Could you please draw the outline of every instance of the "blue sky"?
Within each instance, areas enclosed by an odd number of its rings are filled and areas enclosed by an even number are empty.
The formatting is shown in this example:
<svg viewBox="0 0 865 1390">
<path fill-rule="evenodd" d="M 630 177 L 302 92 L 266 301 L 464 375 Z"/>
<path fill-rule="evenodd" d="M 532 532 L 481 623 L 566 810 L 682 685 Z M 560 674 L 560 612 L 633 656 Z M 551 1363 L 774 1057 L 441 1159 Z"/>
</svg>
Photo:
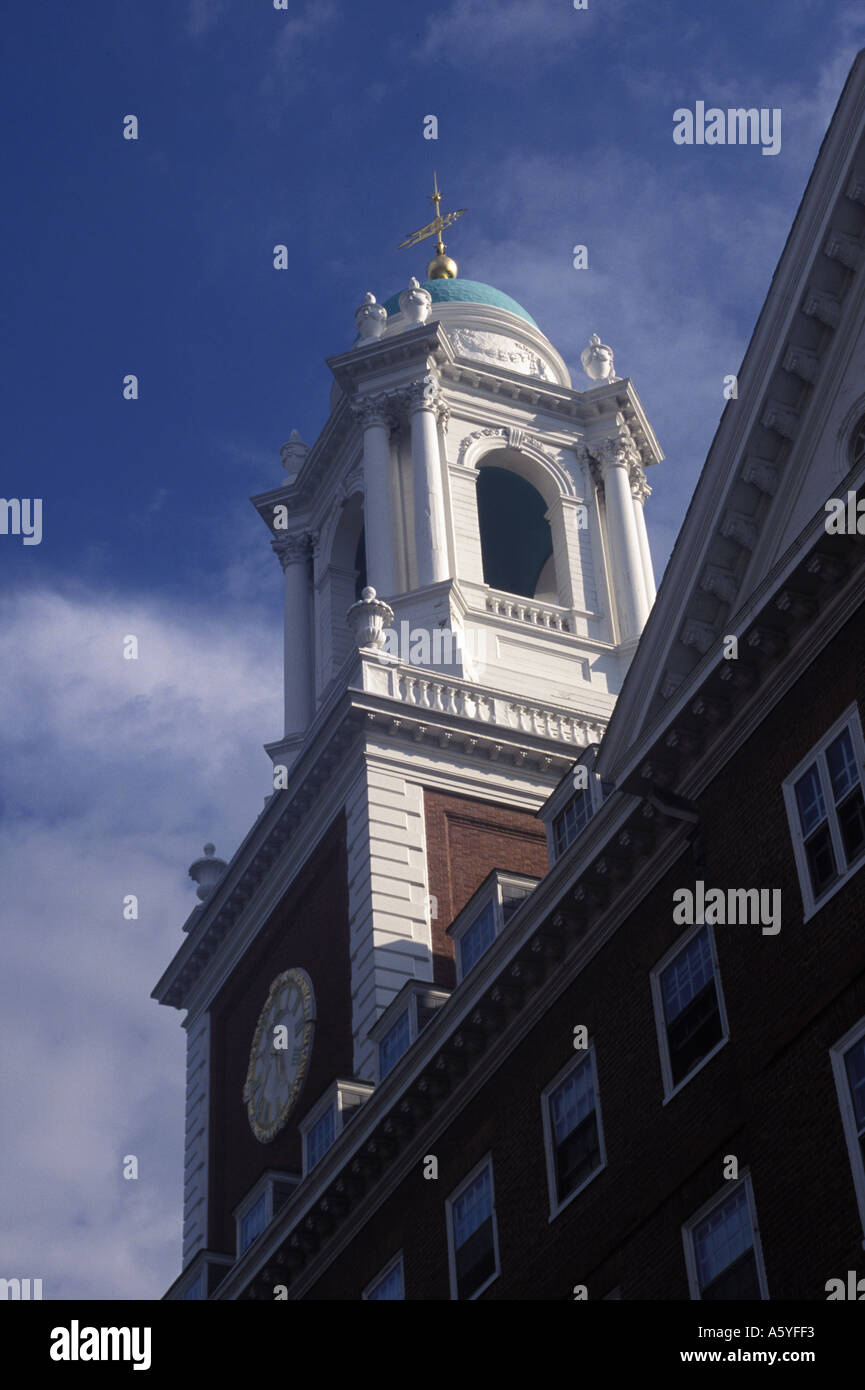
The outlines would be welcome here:
<svg viewBox="0 0 865 1390">
<path fill-rule="evenodd" d="M 665 452 L 645 514 L 660 577 L 723 406 L 723 378 L 737 369 L 846 74 L 865 37 L 862 5 L 817 0 L 662 3 L 591 0 L 585 12 L 565 0 L 456 0 L 425 9 L 377 0 L 293 0 L 285 13 L 266 0 L 95 1 L 78 6 L 19 5 L 6 23 L 2 230 L 10 281 L 3 367 L 3 496 L 43 498 L 43 544 L 0 535 L 3 953 L 0 1038 L 5 1116 L 17 1119 L 1 1160 L 0 1277 L 43 1277 L 46 1297 L 157 1297 L 179 1270 L 183 1053 L 179 1015 L 148 1000 L 195 897 L 185 869 L 208 838 L 228 857 L 269 792 L 264 742 L 280 734 L 280 570 L 247 497 L 280 481 L 279 447 L 295 427 L 311 444 L 326 420 L 330 378 L 323 359 L 352 344 L 354 310 L 369 289 L 382 301 L 423 271 L 428 250 L 397 251 L 397 242 L 427 219 L 433 166 L 449 206 L 470 208 L 448 240 L 465 276 L 494 284 L 525 305 L 580 379 L 579 355 L 594 330 L 615 349 L 617 371 L 632 378 Z M 782 149 L 675 146 L 672 111 L 695 103 L 782 108 Z M 124 924 L 118 906 L 125 892 L 141 894 L 141 920 Z M 140 635 L 141 660 L 121 661 L 124 634 Z M 140 1181 L 121 1181 L 123 1154 L 139 1155 Z M 273 244 L 288 245 L 291 271 L 273 270 Z M 122 400 L 122 378 L 139 375 L 140 400 Z M 439 116 L 439 141 L 423 140 L 424 115 Z M 141 138 L 123 141 L 122 120 L 137 114 Z M 575 243 L 588 246 L 588 270 L 571 268 Z"/>
</svg>

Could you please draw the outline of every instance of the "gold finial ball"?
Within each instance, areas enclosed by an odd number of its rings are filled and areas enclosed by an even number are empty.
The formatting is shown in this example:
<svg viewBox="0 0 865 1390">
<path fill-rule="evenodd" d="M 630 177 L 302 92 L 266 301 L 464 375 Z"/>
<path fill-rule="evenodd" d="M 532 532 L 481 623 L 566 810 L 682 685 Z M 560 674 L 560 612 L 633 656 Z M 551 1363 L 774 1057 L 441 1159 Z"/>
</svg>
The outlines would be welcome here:
<svg viewBox="0 0 865 1390">
<path fill-rule="evenodd" d="M 444 253 L 438 253 L 429 263 L 427 269 L 427 280 L 457 278 L 458 268 L 456 262 Z"/>
</svg>

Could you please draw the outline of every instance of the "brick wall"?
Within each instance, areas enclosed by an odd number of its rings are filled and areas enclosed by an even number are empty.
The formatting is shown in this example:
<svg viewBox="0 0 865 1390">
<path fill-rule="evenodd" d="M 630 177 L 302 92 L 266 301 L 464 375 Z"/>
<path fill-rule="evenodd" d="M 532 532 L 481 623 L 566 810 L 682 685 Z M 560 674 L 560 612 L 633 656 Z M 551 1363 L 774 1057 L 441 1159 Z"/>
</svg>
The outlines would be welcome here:
<svg viewBox="0 0 865 1390">
<path fill-rule="evenodd" d="M 301 1172 L 301 1144 L 297 1123 L 335 1077 L 352 1075 L 351 1003 L 348 934 L 347 875 L 344 818 L 340 816 L 216 999 L 211 1010 L 211 1086 L 212 1114 L 210 1134 L 209 1249 L 230 1254 L 235 1250 L 235 1229 L 232 1211 L 266 1169 Z M 253 1035 L 272 980 L 290 967 L 304 968 L 311 976 L 316 1002 L 316 1019 L 309 1069 L 289 1124 L 268 1144 L 261 1144 L 251 1131 L 242 1095 Z"/>
</svg>

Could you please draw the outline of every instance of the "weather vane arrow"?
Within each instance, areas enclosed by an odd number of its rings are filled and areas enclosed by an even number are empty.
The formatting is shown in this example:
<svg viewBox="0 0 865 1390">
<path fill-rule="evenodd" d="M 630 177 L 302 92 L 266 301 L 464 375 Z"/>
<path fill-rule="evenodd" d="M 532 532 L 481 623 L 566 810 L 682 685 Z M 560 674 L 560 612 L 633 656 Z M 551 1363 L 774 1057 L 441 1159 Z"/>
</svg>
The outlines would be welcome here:
<svg viewBox="0 0 865 1390">
<path fill-rule="evenodd" d="M 465 208 L 442 215 L 440 209 L 442 196 L 437 185 L 437 175 L 434 170 L 434 193 L 429 196 L 434 205 L 436 214 L 433 220 L 419 229 L 409 234 L 405 240 L 399 244 L 399 249 L 414 245 L 431 236 L 437 236 L 436 257 L 430 264 L 428 272 L 430 278 L 454 278 L 456 274 L 456 264 L 445 256 L 446 246 L 442 239 L 442 232 L 467 212 Z"/>
</svg>

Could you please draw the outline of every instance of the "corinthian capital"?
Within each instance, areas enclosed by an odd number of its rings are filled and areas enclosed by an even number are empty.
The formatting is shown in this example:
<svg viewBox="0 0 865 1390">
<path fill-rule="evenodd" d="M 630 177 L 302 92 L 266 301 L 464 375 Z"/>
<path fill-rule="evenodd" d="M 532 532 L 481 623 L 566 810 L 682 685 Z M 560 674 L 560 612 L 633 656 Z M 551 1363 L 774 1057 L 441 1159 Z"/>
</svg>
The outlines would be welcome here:
<svg viewBox="0 0 865 1390">
<path fill-rule="evenodd" d="M 391 393 L 382 393 L 377 395 L 363 396 L 355 399 L 349 404 L 352 413 L 364 429 L 370 426 L 378 425 L 387 428 L 391 428 L 393 423 L 393 401 Z"/>
<path fill-rule="evenodd" d="M 647 483 L 646 474 L 640 462 L 629 465 L 629 476 L 632 496 L 643 504 L 653 489 Z"/>
<path fill-rule="evenodd" d="M 630 473 L 633 468 L 640 466 L 641 460 L 640 455 L 627 428 L 623 427 L 615 435 L 605 439 L 597 450 L 598 457 L 604 471 L 610 467 L 624 467 Z"/>
<path fill-rule="evenodd" d="M 271 541 L 272 547 L 278 558 L 284 571 L 289 565 L 304 562 L 313 554 L 317 536 L 309 532 L 285 534 L 278 532 Z"/>
<path fill-rule="evenodd" d="M 441 392 L 439 380 L 435 374 L 428 372 L 423 377 L 412 383 L 403 391 L 402 396 L 409 414 L 419 410 L 429 410 L 445 423 L 448 416 L 448 406 Z"/>
</svg>

